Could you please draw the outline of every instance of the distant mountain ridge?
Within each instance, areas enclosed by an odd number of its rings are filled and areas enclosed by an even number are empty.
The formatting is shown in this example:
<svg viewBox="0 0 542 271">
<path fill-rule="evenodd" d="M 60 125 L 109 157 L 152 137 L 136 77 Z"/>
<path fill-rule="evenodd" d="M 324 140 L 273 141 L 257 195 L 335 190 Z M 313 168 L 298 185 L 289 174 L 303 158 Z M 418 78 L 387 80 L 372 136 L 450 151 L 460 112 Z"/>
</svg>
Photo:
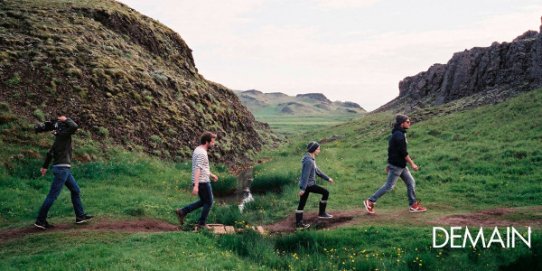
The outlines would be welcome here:
<svg viewBox="0 0 542 271">
<path fill-rule="evenodd" d="M 390 110 L 400 112 L 409 112 L 422 108 L 441 105 L 467 97 L 472 97 L 461 106 L 470 107 L 499 102 L 523 91 L 528 91 L 542 86 L 542 30 L 542 26 L 539 32 L 530 30 L 519 36 L 511 42 L 505 42 L 501 43 L 495 42 L 489 47 L 477 47 L 454 54 L 447 64 L 434 64 L 429 69 L 414 76 L 404 78 L 399 84 L 399 97 L 378 108 L 375 112 L 380 112 Z"/>
<path fill-rule="evenodd" d="M 359 104 L 352 102 L 343 102 L 337 101 L 333 102 L 327 98 L 324 94 L 318 93 L 312 93 L 298 94 L 294 97 L 280 92 L 265 93 L 261 91 L 252 89 L 244 91 L 235 91 L 242 103 L 246 106 L 254 113 L 262 112 L 273 113 L 280 115 L 308 115 L 331 114 L 361 114 L 366 112 Z"/>
</svg>

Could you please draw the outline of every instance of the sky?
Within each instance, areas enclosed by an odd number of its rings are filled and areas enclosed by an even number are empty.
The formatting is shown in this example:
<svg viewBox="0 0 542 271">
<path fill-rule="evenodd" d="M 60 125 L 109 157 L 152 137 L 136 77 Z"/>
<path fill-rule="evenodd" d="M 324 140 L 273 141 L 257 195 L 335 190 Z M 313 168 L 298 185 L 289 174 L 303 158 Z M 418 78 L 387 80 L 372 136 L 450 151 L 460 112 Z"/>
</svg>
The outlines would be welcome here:
<svg viewBox="0 0 542 271">
<path fill-rule="evenodd" d="M 119 0 L 143 14 L 164 24 L 179 34 L 192 50 L 196 66 L 204 77 L 234 90 L 256 89 L 265 92 L 281 92 L 291 95 L 306 93 L 323 93 L 331 100 L 356 102 L 369 111 L 376 109 L 399 95 L 398 83 L 404 78 L 426 70 L 434 63 L 447 63 L 454 53 L 475 47 L 488 47 L 494 42 L 509 42 L 529 29 L 539 31 L 542 13 L 542 1 L 526 0 L 409 0 L 168 0 Z"/>
</svg>

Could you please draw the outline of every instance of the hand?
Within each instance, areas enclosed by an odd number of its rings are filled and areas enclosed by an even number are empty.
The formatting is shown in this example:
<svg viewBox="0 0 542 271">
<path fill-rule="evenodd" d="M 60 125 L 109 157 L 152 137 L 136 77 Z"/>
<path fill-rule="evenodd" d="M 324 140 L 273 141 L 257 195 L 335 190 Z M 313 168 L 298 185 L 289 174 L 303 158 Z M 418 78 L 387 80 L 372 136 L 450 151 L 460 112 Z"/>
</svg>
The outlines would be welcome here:
<svg viewBox="0 0 542 271">
<path fill-rule="evenodd" d="M 389 166 L 386 166 L 385 170 L 386 174 L 388 174 L 390 170 Z"/>
<path fill-rule="evenodd" d="M 335 181 L 331 178 L 330 177 L 329 181 L 332 185 L 334 182 Z"/>
<path fill-rule="evenodd" d="M 415 164 L 413 162 L 411 166 L 414 171 L 418 171 L 420 168 Z"/>
<path fill-rule="evenodd" d="M 198 195 L 199 191 L 199 189 L 197 185 L 195 185 L 192 191 L 193 196 L 194 195 Z"/>
<path fill-rule="evenodd" d="M 45 176 L 47 171 L 47 169 L 46 168 L 42 168 L 40 169 L 41 175 L 41 176 Z"/>
<path fill-rule="evenodd" d="M 65 122 L 67 119 L 67 117 L 63 115 L 64 116 L 59 116 L 58 119 L 58 121 L 63 122 Z"/>
<path fill-rule="evenodd" d="M 218 180 L 218 176 L 213 174 L 210 174 L 210 175 L 214 182 L 217 182 Z"/>
<path fill-rule="evenodd" d="M 306 192 L 302 190 L 299 192 L 299 196 L 304 196 L 302 195 Z"/>
</svg>

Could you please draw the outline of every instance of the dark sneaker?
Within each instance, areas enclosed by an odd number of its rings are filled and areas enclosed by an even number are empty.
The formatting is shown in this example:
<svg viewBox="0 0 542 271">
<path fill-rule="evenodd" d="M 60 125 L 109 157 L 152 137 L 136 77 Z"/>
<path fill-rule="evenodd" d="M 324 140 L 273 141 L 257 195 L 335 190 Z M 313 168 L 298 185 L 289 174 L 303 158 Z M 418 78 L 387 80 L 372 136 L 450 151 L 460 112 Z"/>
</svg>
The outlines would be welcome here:
<svg viewBox="0 0 542 271">
<path fill-rule="evenodd" d="M 326 213 L 322 213 L 324 214 L 319 214 L 318 218 L 321 219 L 329 219 L 333 218 L 333 215 Z"/>
<path fill-rule="evenodd" d="M 300 223 L 296 223 L 296 228 L 299 229 L 306 229 L 310 228 L 310 224 L 307 224 L 303 222 L 298 222 Z"/>
<path fill-rule="evenodd" d="M 36 221 L 34 225 L 37 228 L 44 230 L 54 228 L 54 225 L 50 224 L 46 221 L 42 222 L 38 221 Z"/>
<path fill-rule="evenodd" d="M 363 201 L 363 203 L 367 212 L 370 214 L 374 214 L 375 213 L 374 208 L 374 202 L 373 202 L 368 199 L 367 199 Z"/>
<path fill-rule="evenodd" d="M 427 209 L 421 205 L 420 201 L 418 201 L 416 202 L 409 207 L 409 211 L 412 212 L 423 212 L 427 211 Z"/>
<path fill-rule="evenodd" d="M 80 217 L 76 217 L 76 222 L 74 223 L 78 224 L 82 224 L 87 222 L 93 218 L 93 216 L 85 214 L 86 215 L 84 215 Z"/>
<path fill-rule="evenodd" d="M 179 222 L 180 225 L 182 226 L 184 222 L 184 220 L 186 216 L 186 214 L 181 210 L 183 209 L 176 209 L 175 212 L 178 218 Z"/>
</svg>

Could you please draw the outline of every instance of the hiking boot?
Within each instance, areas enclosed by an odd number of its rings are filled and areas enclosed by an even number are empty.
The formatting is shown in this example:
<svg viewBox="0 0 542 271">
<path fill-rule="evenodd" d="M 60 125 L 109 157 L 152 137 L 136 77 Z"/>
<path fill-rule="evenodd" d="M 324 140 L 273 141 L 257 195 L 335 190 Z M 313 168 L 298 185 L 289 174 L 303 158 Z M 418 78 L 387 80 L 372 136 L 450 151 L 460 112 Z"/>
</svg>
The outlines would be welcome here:
<svg viewBox="0 0 542 271">
<path fill-rule="evenodd" d="M 306 229 L 310 228 L 310 224 L 307 224 L 302 221 L 297 223 L 296 224 L 296 228 L 299 229 Z"/>
<path fill-rule="evenodd" d="M 182 226 L 184 222 L 184 220 L 186 216 L 186 214 L 181 210 L 183 209 L 176 209 L 175 212 L 178 218 L 179 222 L 180 225 Z"/>
<path fill-rule="evenodd" d="M 87 222 L 93 218 L 93 216 L 85 214 L 84 215 L 80 217 L 76 217 L 76 219 L 75 223 L 78 224 L 82 224 Z"/>
<path fill-rule="evenodd" d="M 318 218 L 321 219 L 329 219 L 333 218 L 333 215 L 329 214 L 324 212 L 323 214 L 319 214 Z"/>
<path fill-rule="evenodd" d="M 374 208 L 374 204 L 376 204 L 368 199 L 367 199 L 363 201 L 363 203 L 367 212 L 370 214 L 374 214 L 375 213 Z"/>
<path fill-rule="evenodd" d="M 38 221 L 36 221 L 34 225 L 37 228 L 44 230 L 54 228 L 54 225 L 50 224 L 46 221 L 42 222 Z"/>
<path fill-rule="evenodd" d="M 412 212 L 423 212 L 427 211 L 427 209 L 421 205 L 420 201 L 417 201 L 409 207 L 409 211 Z"/>
</svg>

